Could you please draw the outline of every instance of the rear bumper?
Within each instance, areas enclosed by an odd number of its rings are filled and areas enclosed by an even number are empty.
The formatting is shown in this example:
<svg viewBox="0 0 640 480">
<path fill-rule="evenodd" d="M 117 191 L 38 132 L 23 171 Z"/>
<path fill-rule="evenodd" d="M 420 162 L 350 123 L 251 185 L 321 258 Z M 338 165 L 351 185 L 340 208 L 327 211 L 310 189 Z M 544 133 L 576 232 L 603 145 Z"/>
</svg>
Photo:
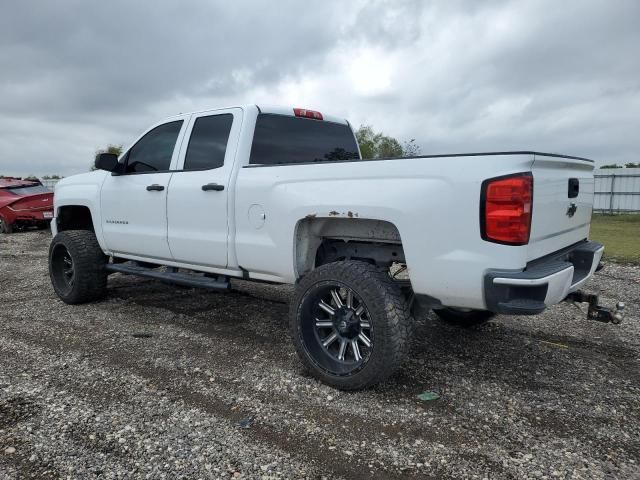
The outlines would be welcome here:
<svg viewBox="0 0 640 480">
<path fill-rule="evenodd" d="M 578 289 L 593 274 L 597 267 L 604 251 L 604 246 L 596 242 L 590 241 L 584 241 L 570 247 L 531 262 L 521 271 L 490 270 L 485 274 L 484 283 L 484 292 L 487 309 L 496 313 L 509 314 L 536 314 L 542 312 L 546 307 L 560 302 L 570 293 Z"/>
</svg>

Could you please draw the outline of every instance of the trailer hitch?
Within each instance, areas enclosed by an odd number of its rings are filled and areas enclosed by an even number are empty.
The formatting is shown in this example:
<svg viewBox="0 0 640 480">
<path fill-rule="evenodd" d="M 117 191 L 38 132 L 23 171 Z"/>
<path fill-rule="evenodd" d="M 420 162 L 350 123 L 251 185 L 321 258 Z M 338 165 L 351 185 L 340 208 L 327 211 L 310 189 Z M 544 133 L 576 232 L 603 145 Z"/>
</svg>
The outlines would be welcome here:
<svg viewBox="0 0 640 480">
<path fill-rule="evenodd" d="M 626 305 L 622 302 L 618 302 L 614 309 L 609 308 L 598 304 L 598 296 L 594 294 L 588 294 L 578 290 L 571 293 L 564 300 L 576 303 L 588 303 L 589 305 L 587 316 L 588 319 L 594 320 L 606 323 L 620 324 L 623 319 L 623 312 Z"/>
</svg>

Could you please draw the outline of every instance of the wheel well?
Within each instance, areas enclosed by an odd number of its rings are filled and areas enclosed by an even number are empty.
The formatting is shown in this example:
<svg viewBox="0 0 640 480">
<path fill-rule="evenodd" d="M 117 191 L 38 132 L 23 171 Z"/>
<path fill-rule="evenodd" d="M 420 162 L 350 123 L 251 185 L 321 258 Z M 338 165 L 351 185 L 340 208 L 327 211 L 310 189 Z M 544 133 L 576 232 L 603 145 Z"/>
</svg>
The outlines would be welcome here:
<svg viewBox="0 0 640 480">
<path fill-rule="evenodd" d="M 59 208 L 56 219 L 58 231 L 73 230 L 86 230 L 95 231 L 90 210 L 85 206 L 75 206 L 64 206 Z"/>
<path fill-rule="evenodd" d="M 388 267 L 395 263 L 405 263 L 405 257 L 398 229 L 390 222 L 369 219 L 317 218 L 306 218 L 299 222 L 296 229 L 296 264 L 298 277 L 302 276 L 321 265 L 335 261 L 352 259 L 365 261 L 377 265 Z"/>
</svg>

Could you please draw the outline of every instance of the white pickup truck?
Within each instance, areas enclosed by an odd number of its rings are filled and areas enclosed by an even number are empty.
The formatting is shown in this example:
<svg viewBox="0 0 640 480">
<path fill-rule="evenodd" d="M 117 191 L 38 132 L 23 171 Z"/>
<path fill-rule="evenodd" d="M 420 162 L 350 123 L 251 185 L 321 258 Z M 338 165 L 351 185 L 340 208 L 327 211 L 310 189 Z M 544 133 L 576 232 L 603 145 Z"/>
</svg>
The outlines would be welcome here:
<svg viewBox="0 0 640 480">
<path fill-rule="evenodd" d="M 582 158 L 528 151 L 437 155 L 391 159 L 363 160 L 349 122 L 311 110 L 250 105 L 183 114 L 164 120 L 145 131 L 121 157 L 103 153 L 96 161 L 96 171 L 66 178 L 56 185 L 49 268 L 56 295 L 69 304 L 95 300 L 106 294 L 107 276 L 114 272 L 146 276 L 189 286 L 227 289 L 231 277 L 296 285 L 290 316 L 290 333 L 301 360 L 318 379 L 342 389 L 364 388 L 386 378 L 401 365 L 413 330 L 413 318 L 431 308 L 445 321 L 467 325 L 485 321 L 495 314 L 536 314 L 568 297 L 590 303 L 589 316 L 602 320 L 619 321 L 620 315 L 596 304 L 598 300 L 577 290 L 597 269 L 604 247 L 588 239 L 594 194 L 593 161 Z"/>
</svg>

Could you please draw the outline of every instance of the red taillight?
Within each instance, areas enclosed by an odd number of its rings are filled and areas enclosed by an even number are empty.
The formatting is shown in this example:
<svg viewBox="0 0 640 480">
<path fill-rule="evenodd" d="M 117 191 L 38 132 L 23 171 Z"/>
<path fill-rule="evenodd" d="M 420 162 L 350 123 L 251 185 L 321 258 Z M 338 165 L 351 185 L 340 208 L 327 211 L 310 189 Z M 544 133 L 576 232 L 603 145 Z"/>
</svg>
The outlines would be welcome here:
<svg viewBox="0 0 640 480">
<path fill-rule="evenodd" d="M 294 112 L 295 116 L 309 118 L 319 120 L 323 120 L 323 116 L 320 112 L 306 109 L 298 108 L 294 108 Z"/>
<path fill-rule="evenodd" d="M 482 238 L 488 241 L 511 245 L 524 245 L 528 243 L 530 234 L 532 209 L 533 177 L 528 173 L 486 180 L 482 185 L 481 200 L 481 230 Z"/>
</svg>

